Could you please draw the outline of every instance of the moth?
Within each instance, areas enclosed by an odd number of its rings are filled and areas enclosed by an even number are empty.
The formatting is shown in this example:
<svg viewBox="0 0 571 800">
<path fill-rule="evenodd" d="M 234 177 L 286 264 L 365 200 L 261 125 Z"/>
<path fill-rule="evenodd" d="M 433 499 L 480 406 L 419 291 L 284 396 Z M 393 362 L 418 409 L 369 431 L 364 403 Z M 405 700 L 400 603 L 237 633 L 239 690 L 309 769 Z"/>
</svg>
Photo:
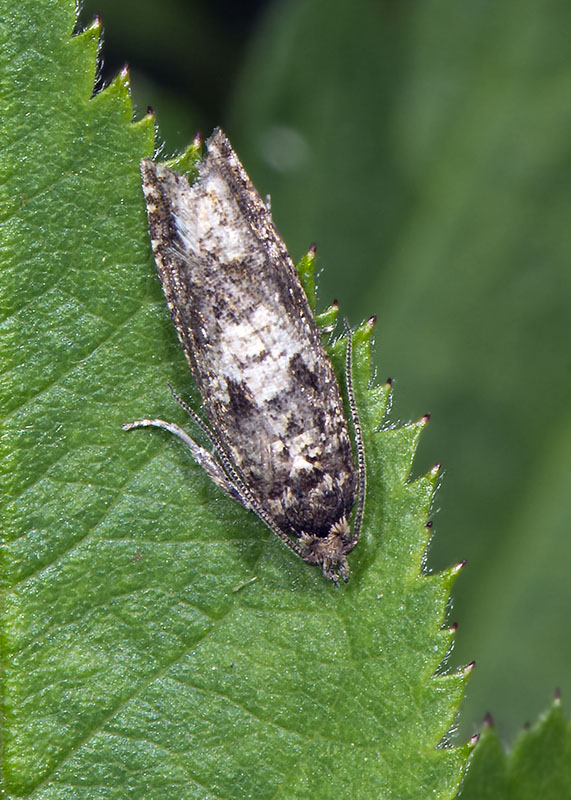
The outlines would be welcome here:
<svg viewBox="0 0 571 800">
<path fill-rule="evenodd" d="M 337 584 L 340 577 L 347 581 L 349 573 L 347 557 L 359 540 L 365 497 L 365 459 L 362 432 L 354 396 L 351 371 L 351 333 L 346 323 L 346 385 L 355 440 L 356 466 L 339 386 L 290 255 L 276 229 L 269 210 L 253 186 L 224 133 L 218 128 L 206 143 L 206 155 L 200 163 L 196 181 L 191 185 L 186 177 L 146 158 L 140 165 L 155 262 L 175 328 L 201 396 L 208 423 L 175 394 L 176 399 L 212 444 L 212 450 L 203 447 L 177 425 L 158 419 L 143 419 L 123 425 L 124 430 L 149 426 L 165 429 L 181 439 L 214 483 L 244 507 L 253 511 L 303 561 L 320 567 L 324 576 Z M 352 530 L 349 518 L 357 500 Z"/>
</svg>

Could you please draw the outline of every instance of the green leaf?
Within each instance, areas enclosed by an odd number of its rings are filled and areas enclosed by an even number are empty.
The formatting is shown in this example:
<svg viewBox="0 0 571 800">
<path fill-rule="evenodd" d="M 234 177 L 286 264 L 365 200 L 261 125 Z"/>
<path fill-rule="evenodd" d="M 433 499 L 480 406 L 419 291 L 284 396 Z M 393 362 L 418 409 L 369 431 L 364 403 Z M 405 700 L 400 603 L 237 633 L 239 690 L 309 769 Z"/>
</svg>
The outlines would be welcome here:
<svg viewBox="0 0 571 800">
<path fill-rule="evenodd" d="M 133 124 L 126 73 L 93 98 L 98 26 L 73 37 L 74 3 L 63 0 L 2 0 L 2 164 L 3 368 L 1 398 L 6 421 L 2 447 L 3 506 L 2 697 L 2 783 L 6 797 L 261 798 L 447 798 L 455 794 L 468 750 L 446 746 L 469 669 L 447 675 L 442 668 L 455 632 L 446 626 L 446 603 L 458 569 L 424 575 L 423 562 L 430 535 L 429 514 L 439 469 L 410 480 L 414 452 L 427 419 L 400 428 L 382 427 L 391 387 L 370 385 L 371 320 L 354 335 L 354 380 L 364 430 L 368 464 L 368 496 L 363 537 L 351 558 L 351 582 L 338 589 L 288 551 L 254 516 L 221 494 L 176 442 L 158 431 L 121 432 L 121 424 L 142 416 L 167 415 L 189 426 L 166 387 L 190 388 L 190 377 L 172 327 L 152 261 L 139 176 L 139 159 L 153 153 L 152 118 Z M 337 370 L 342 371 L 344 344 L 340 339 L 331 350 Z M 182 158 L 186 169 L 194 165 L 196 144 Z"/>
<path fill-rule="evenodd" d="M 474 751 L 458 800 L 544 800 L 559 800 L 568 796 L 571 785 L 571 723 L 564 720 L 559 699 L 556 698 L 550 710 L 531 728 L 521 732 L 511 752 L 506 753 L 490 720 L 486 722 L 480 739 Z"/>
<path fill-rule="evenodd" d="M 316 286 L 314 273 L 315 269 L 315 247 L 311 247 L 298 263 L 296 266 L 297 273 L 306 295 L 308 299 L 311 310 L 315 312 L 317 300 L 316 293 Z"/>
</svg>

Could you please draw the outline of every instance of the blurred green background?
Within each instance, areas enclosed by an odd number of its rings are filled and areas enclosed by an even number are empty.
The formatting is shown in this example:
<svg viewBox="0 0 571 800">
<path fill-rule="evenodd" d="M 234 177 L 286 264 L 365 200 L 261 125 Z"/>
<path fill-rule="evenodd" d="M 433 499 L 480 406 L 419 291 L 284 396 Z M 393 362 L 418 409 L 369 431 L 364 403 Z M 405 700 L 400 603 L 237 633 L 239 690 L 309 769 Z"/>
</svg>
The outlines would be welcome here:
<svg viewBox="0 0 571 800">
<path fill-rule="evenodd" d="M 392 422 L 415 419 L 430 410 L 433 420 L 423 437 L 414 472 L 422 473 L 438 460 L 445 466 L 427 567 L 434 570 L 465 558 L 469 563 L 456 586 L 451 618 L 460 624 L 450 667 L 477 660 L 459 725 L 462 738 L 472 733 L 490 710 L 505 741 L 549 704 L 554 689 L 561 686 L 564 702 L 571 693 L 571 355 L 569 351 L 571 298 L 571 4 L 566 0 L 401 0 L 283 0 L 279 2 L 208 2 L 204 0 L 147 0 L 119 4 L 114 0 L 88 0 L 81 14 L 82 26 L 101 13 L 104 31 L 100 85 L 104 85 L 128 61 L 137 117 L 151 104 L 157 116 L 166 157 L 185 145 L 199 128 L 206 136 L 217 123 L 226 130 L 261 193 L 271 193 L 273 214 L 295 260 L 317 241 L 322 306 L 337 298 L 352 324 L 377 313 L 376 358 L 379 379 L 395 379 Z"/>
</svg>

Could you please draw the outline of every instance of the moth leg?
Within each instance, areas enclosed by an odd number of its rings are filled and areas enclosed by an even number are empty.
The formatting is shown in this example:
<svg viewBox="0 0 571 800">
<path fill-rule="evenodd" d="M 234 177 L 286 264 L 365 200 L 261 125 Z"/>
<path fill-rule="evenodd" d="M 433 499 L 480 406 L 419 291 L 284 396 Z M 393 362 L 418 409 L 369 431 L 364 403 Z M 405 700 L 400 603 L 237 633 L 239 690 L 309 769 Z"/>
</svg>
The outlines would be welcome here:
<svg viewBox="0 0 571 800">
<path fill-rule="evenodd" d="M 361 423 L 354 394 L 352 371 L 352 332 L 346 319 L 344 319 L 344 325 L 347 338 L 345 365 L 347 393 L 351 415 L 357 453 L 358 483 L 357 489 L 358 495 L 358 502 L 353 525 L 353 534 L 347 545 L 347 554 L 355 547 L 359 539 L 364 512 L 366 489 L 366 470 L 365 453 Z"/>
<path fill-rule="evenodd" d="M 185 401 L 177 395 L 169 384 L 169 388 L 174 398 L 189 415 L 209 439 L 214 447 L 221 462 L 225 478 L 236 494 L 227 493 L 236 499 L 246 508 L 252 510 L 297 556 L 302 557 L 303 549 L 298 543 L 291 539 L 289 535 L 279 528 L 271 516 L 265 511 L 252 494 L 243 478 L 228 455 L 220 438 Z"/>
<path fill-rule="evenodd" d="M 277 526 L 273 520 L 260 505 L 236 472 L 223 450 L 219 451 L 220 456 L 228 466 L 232 479 L 227 474 L 225 470 L 216 460 L 209 451 L 199 445 L 182 429 L 178 425 L 158 419 L 145 419 L 122 425 L 122 430 L 130 430 L 141 427 L 156 427 L 166 430 L 181 439 L 189 448 L 195 460 L 205 471 L 212 481 L 233 499 L 240 503 L 244 508 L 251 510 L 297 555 L 301 557 L 302 553 L 302 548 Z M 215 435 L 194 411 L 173 393 L 175 397 L 211 440 L 215 447 L 220 446 Z"/>
<path fill-rule="evenodd" d="M 174 390 L 169 383 L 169 388 L 174 398 L 208 438 L 215 449 L 226 477 L 243 498 L 249 498 L 248 503 L 241 499 L 240 501 L 245 507 L 253 509 L 257 514 L 257 503 L 251 494 L 243 478 L 236 468 L 228 454 L 220 438 L 202 419 Z"/>
<path fill-rule="evenodd" d="M 246 508 L 251 509 L 250 504 L 239 490 L 230 480 L 222 468 L 209 451 L 199 445 L 182 429 L 178 425 L 158 419 L 145 419 L 122 425 L 122 430 L 129 430 L 142 427 L 155 427 L 164 429 L 173 434 L 183 441 L 190 450 L 194 459 L 205 471 L 211 480 L 227 494 Z"/>
</svg>

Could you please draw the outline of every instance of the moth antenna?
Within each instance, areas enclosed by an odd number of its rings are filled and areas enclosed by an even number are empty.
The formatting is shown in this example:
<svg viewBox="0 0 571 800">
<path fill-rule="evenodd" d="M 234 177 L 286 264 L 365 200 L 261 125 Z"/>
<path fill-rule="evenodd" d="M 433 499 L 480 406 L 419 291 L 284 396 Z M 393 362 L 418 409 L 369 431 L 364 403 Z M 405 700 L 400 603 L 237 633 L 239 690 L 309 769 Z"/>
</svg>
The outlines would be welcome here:
<svg viewBox="0 0 571 800">
<path fill-rule="evenodd" d="M 217 447 L 217 438 L 214 433 L 206 423 L 202 419 L 175 391 L 171 384 L 167 383 L 168 387 L 174 399 L 192 419 L 207 437 L 213 446 Z"/>
<path fill-rule="evenodd" d="M 365 451 L 363 439 L 362 428 L 354 393 L 352 370 L 352 332 L 346 318 L 343 319 L 347 340 L 345 359 L 346 386 L 354 433 L 357 452 L 358 484 L 358 500 L 353 527 L 353 534 L 348 546 L 350 552 L 355 546 L 359 539 L 364 513 L 366 489 L 366 472 Z"/>
</svg>

